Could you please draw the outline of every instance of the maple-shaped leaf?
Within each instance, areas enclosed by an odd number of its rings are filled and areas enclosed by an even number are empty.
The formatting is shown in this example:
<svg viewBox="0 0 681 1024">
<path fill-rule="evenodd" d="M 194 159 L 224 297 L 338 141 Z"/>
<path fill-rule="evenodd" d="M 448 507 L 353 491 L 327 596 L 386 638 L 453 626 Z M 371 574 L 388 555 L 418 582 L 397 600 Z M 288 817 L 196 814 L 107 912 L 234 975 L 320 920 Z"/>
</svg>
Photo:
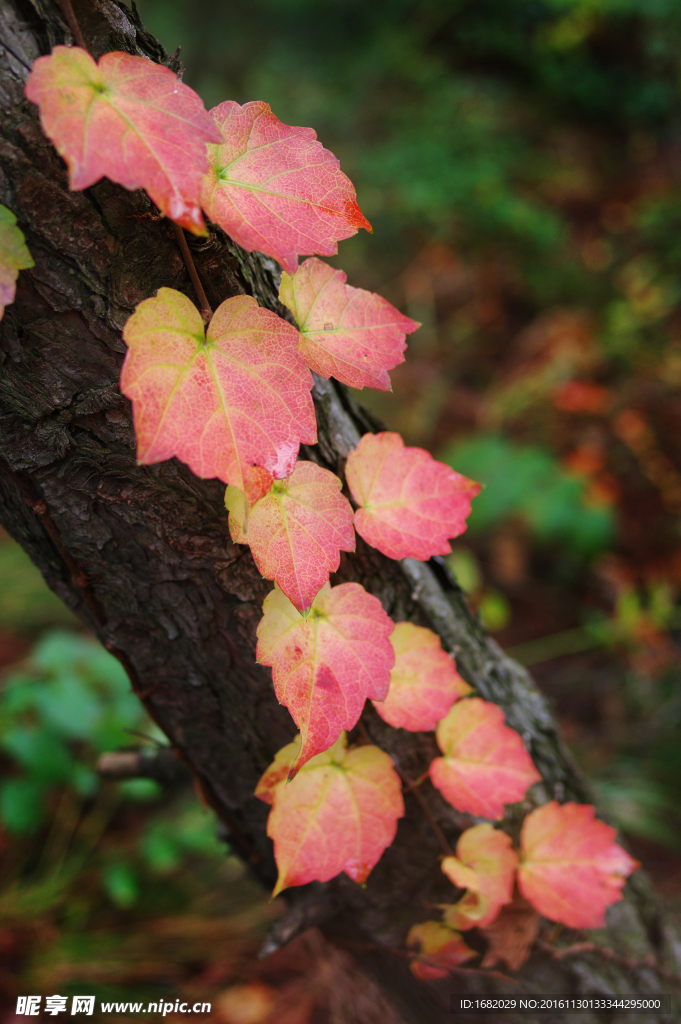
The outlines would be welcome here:
<svg viewBox="0 0 681 1024">
<path fill-rule="evenodd" d="M 149 465 L 176 456 L 202 478 L 216 477 L 243 489 L 244 473 L 253 463 L 263 467 L 279 478 L 292 473 L 300 442 L 316 442 L 316 420 L 311 396 L 312 376 L 296 350 L 296 330 L 269 310 L 259 307 L 255 299 L 245 294 L 226 299 L 216 310 L 206 333 L 200 313 L 188 298 L 174 289 L 160 288 L 156 296 L 140 303 L 125 325 L 123 336 L 128 346 L 120 381 L 121 392 L 132 400 L 138 462 Z"/>
<path fill-rule="evenodd" d="M 246 494 L 234 487 L 227 487 L 225 503 L 229 513 L 230 534 L 236 543 L 248 543 L 258 570 L 267 579 L 274 580 L 282 591 L 300 611 L 310 606 L 315 596 L 340 563 L 340 551 L 355 551 L 355 541 L 352 507 L 341 493 L 342 483 L 337 476 L 311 462 L 298 461 L 290 477 L 280 480 L 269 477 L 269 488 L 262 494 L 262 476 L 258 479 L 255 492 L 247 486 Z"/>
<path fill-rule="evenodd" d="M 331 748 L 309 759 L 290 783 L 285 780 L 302 755 L 300 737 L 280 751 L 259 782 L 255 794 L 273 807 L 268 820 L 267 834 L 274 840 L 274 852 L 279 874 L 273 897 L 289 886 L 304 884 L 314 880 L 327 881 L 343 871 L 356 882 L 363 882 L 394 838 L 398 820 L 404 813 L 400 780 L 388 755 L 375 746 L 367 745 L 348 749 L 344 732 Z"/>
<path fill-rule="evenodd" d="M 16 281 L 20 270 L 29 268 L 34 266 L 34 262 L 26 246 L 24 236 L 20 229 L 16 225 L 16 216 L 4 206 L 0 205 L 0 319 L 2 319 L 5 307 L 13 302 L 15 297 Z"/>
<path fill-rule="evenodd" d="M 381 296 L 346 284 L 346 274 L 315 258 L 310 258 L 301 265 L 294 275 L 283 272 L 279 295 L 280 300 L 293 313 L 301 333 L 300 350 L 311 368 L 324 378 L 333 377 L 356 390 L 367 386 L 387 391 L 391 389 L 388 371 L 404 361 L 405 335 L 414 331 L 421 325 L 402 314 Z"/>
<path fill-rule="evenodd" d="M 309 610 L 301 614 L 277 586 L 266 598 L 263 604 L 264 615 L 258 626 L 257 661 L 273 668 L 273 682 L 278 700 L 288 708 L 301 733 L 300 762 L 291 769 L 292 774 L 314 755 L 330 747 L 345 729 L 350 729 L 357 723 L 366 698 L 382 700 L 387 693 L 394 656 L 389 637 L 394 627 L 377 598 L 369 594 L 358 583 L 346 583 L 332 588 L 327 582 L 316 596 Z"/>
<path fill-rule="evenodd" d="M 451 969 L 459 966 L 479 954 L 467 946 L 462 936 L 456 931 L 436 921 L 426 921 L 412 926 L 407 938 L 407 946 L 418 952 L 418 957 L 412 960 L 410 965 L 413 975 L 423 980 L 431 980 L 448 977 Z"/>
<path fill-rule="evenodd" d="M 518 857 L 512 846 L 511 838 L 504 832 L 496 829 L 486 823 L 469 828 L 462 833 L 457 844 L 455 857 L 444 857 L 440 868 L 455 886 L 483 896 L 486 902 L 486 912 L 468 925 L 459 924 L 455 926 L 461 928 L 489 925 L 497 915 L 502 905 L 511 903 Z M 445 916 L 445 921 L 454 927 L 452 918 Z M 455 913 L 457 905 L 450 909 Z"/>
<path fill-rule="evenodd" d="M 495 920 L 481 929 L 489 945 L 481 964 L 482 968 L 493 968 L 500 963 L 504 963 L 512 970 L 518 970 L 528 958 L 533 944 L 539 932 L 540 916 L 532 906 L 516 890 L 512 902 L 502 907 Z"/>
<path fill-rule="evenodd" d="M 390 688 L 385 701 L 373 703 L 379 715 L 391 726 L 412 731 L 431 731 L 447 713 L 454 702 L 460 697 L 472 692 L 471 688 L 457 673 L 453 660 L 441 647 L 440 638 L 429 629 L 406 622 L 396 624 L 391 640 L 395 655 L 395 664 L 391 672 Z"/>
<path fill-rule="evenodd" d="M 498 705 L 476 698 L 467 698 L 454 704 L 446 717 L 437 724 L 436 735 L 438 745 L 444 756 L 432 761 L 429 769 L 431 780 L 450 804 L 460 811 L 492 819 L 501 819 L 504 813 L 504 805 L 522 800 L 529 786 L 541 779 L 518 733 L 504 724 L 504 713 Z"/>
<path fill-rule="evenodd" d="M 447 539 L 460 535 L 465 529 L 472 498 L 480 492 L 480 485 L 466 478 L 446 465 L 435 460 L 423 449 L 405 446 L 399 434 L 390 432 L 365 434 L 347 459 L 346 479 L 353 498 L 359 507 L 355 515 L 355 528 L 365 541 L 392 559 L 412 558 L 424 560 L 452 551 Z"/>
<path fill-rule="evenodd" d="M 551 801 L 529 813 L 523 822 L 520 841 L 521 850 L 518 883 L 521 893 L 543 916 L 573 928 L 594 928 L 603 926 L 605 908 L 621 898 L 621 890 L 628 875 L 639 865 L 615 841 L 616 829 L 596 819 L 594 806 Z"/>
<path fill-rule="evenodd" d="M 209 163 L 205 144 L 220 141 L 220 134 L 198 95 L 168 69 L 149 60 L 121 52 L 106 52 L 96 64 L 90 54 L 78 47 L 54 46 L 51 55 L 37 58 L 24 88 L 27 98 L 38 105 L 42 128 L 68 166 L 70 189 L 83 190 L 104 176 L 130 190 L 143 188 L 163 213 L 195 234 L 206 234 L 200 207 L 201 184 Z"/>
<path fill-rule="evenodd" d="M 220 225 L 240 246 L 249 251 L 257 250 L 277 260 L 287 272 L 295 273 L 299 254 L 333 255 L 337 253 L 337 241 L 354 235 L 360 227 L 372 230 L 358 206 L 354 186 L 340 168 L 338 159 L 318 142 L 313 129 L 287 126 L 279 121 L 266 102 L 256 101 L 241 105 L 227 100 L 209 112 L 221 136 L 220 144 L 209 146 L 210 168 L 203 181 L 202 205 L 211 220 Z"/>
</svg>

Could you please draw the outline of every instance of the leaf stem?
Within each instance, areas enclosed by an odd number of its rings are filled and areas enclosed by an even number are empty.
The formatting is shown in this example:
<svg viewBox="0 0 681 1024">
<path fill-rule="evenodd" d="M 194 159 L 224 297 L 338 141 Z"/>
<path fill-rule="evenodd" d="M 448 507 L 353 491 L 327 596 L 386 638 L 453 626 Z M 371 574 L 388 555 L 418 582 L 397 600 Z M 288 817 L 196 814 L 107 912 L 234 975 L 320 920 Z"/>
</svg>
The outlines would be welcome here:
<svg viewBox="0 0 681 1024">
<path fill-rule="evenodd" d="M 206 324 L 212 319 L 213 311 L 209 303 L 199 277 L 182 228 L 175 222 L 174 227 L 179 247 L 197 295 L 199 302 L 201 314 Z"/>
<path fill-rule="evenodd" d="M 418 803 L 445 857 L 446 856 L 455 856 L 454 850 L 452 849 L 434 817 L 423 796 L 418 787 L 418 783 L 413 782 L 397 765 L 395 769 L 407 789 L 411 792 Z"/>
<path fill-rule="evenodd" d="M 78 46 L 89 52 L 89 51 L 78 23 L 70 0 L 59 0 L 60 5 L 68 23 L 72 35 Z"/>
</svg>

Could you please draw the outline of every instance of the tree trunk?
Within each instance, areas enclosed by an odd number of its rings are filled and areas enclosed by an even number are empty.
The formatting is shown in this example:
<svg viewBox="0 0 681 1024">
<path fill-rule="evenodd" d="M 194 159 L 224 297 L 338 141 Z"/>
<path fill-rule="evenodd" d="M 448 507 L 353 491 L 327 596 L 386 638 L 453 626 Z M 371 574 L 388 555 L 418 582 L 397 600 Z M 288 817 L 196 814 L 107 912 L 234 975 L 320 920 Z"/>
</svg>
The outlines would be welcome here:
<svg viewBox="0 0 681 1024">
<path fill-rule="evenodd" d="M 2 106 L 0 201 L 16 213 L 36 265 L 20 275 L 16 299 L 0 325 L 0 516 L 4 526 L 38 565 L 48 583 L 127 667 L 133 687 L 192 771 L 229 832 L 230 843 L 267 888 L 277 875 L 266 827 L 268 808 L 253 796 L 256 782 L 275 754 L 296 732 L 288 712 L 275 701 L 270 672 L 254 663 L 255 632 L 269 584 L 258 573 L 247 548 L 231 544 L 220 482 L 199 480 L 177 460 L 149 467 L 136 466 L 130 405 L 117 388 L 123 354 L 122 327 L 137 303 L 165 285 L 195 297 L 169 222 L 160 218 L 143 192 L 130 193 L 106 180 L 77 194 L 68 191 L 64 165 L 41 131 L 35 107 L 23 98 L 23 85 L 34 58 L 71 38 L 56 0 L 0 0 L 0 91 Z M 626 885 L 625 898 L 608 911 L 609 928 L 594 937 L 621 958 L 586 952 L 560 960 L 539 950 L 518 973 L 518 987 L 479 975 L 455 974 L 446 982 L 424 984 L 413 979 L 399 950 L 412 923 L 438 916 L 437 904 L 452 900 L 452 890 L 437 866 L 441 850 L 423 805 L 409 793 L 397 836 L 362 889 L 344 877 L 288 892 L 289 910 L 267 941 L 272 949 L 311 925 L 319 925 L 329 940 L 353 948 L 362 968 L 378 980 L 406 1022 L 449 1021 L 449 992 L 658 993 L 672 988 L 652 966 L 625 966 L 624 958 L 649 959 L 678 971 L 681 952 L 641 872 Z M 508 723 L 522 735 L 543 778 L 522 806 L 509 807 L 504 825 L 513 835 L 527 809 L 550 798 L 590 801 L 590 795 L 560 739 L 550 710 L 523 668 L 509 659 L 485 634 L 441 560 L 393 562 L 359 541 L 356 554 L 344 555 L 335 582 L 357 581 L 379 598 L 391 617 L 434 627 L 465 677 L 484 698 L 502 705 Z M 247 255 L 214 227 L 209 240 L 188 240 L 205 287 L 213 304 L 245 291 L 278 313 L 276 263 L 257 254 Z M 336 383 L 317 379 L 314 391 L 320 443 L 301 454 L 341 474 L 348 452 L 373 423 Z M 80 0 L 73 7 L 95 58 L 108 50 L 126 50 L 178 68 L 119 0 Z M 437 751 L 432 736 L 388 728 L 368 706 L 361 719 L 367 732 L 412 779 L 422 774 Z M 471 819 L 454 811 L 428 783 L 421 799 L 451 846 Z M 668 1020 L 652 1012 L 637 1021 Z"/>
</svg>

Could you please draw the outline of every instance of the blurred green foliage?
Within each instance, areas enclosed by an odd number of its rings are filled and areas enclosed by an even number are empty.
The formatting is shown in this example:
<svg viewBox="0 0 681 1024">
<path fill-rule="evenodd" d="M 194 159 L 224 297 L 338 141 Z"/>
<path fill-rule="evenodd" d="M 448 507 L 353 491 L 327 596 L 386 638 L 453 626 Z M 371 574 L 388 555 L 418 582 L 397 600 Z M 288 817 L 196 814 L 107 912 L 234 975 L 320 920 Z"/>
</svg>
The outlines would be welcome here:
<svg viewBox="0 0 681 1024">
<path fill-rule="evenodd" d="M 565 471 L 549 453 L 536 446 L 519 446 L 500 436 L 480 435 L 451 446 L 441 455 L 442 459 L 458 471 L 483 483 L 483 489 L 474 501 L 468 527 L 472 533 L 488 530 L 508 518 L 520 516 L 540 541 L 565 542 L 578 554 L 592 555 L 607 548 L 614 536 L 614 519 L 611 507 L 595 507 L 585 504 L 585 484 L 583 479 Z"/>
</svg>

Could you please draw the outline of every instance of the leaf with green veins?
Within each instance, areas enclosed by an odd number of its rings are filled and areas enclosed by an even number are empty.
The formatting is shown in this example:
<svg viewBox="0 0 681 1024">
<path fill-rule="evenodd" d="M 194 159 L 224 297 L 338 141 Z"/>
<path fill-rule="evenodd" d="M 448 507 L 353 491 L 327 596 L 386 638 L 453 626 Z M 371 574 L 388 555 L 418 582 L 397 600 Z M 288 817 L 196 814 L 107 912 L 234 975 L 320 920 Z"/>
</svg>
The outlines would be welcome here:
<svg viewBox="0 0 681 1024">
<path fill-rule="evenodd" d="M 262 479 L 263 470 L 258 472 L 255 488 L 247 483 L 246 493 L 230 486 L 224 497 L 229 514 L 230 533 L 235 543 L 248 543 L 258 570 L 267 579 L 273 580 L 300 611 L 309 607 L 317 593 L 339 567 L 341 551 L 355 551 L 355 541 L 352 507 L 341 493 L 342 483 L 337 476 L 311 462 L 298 461 L 291 475 L 284 480 Z"/>
<path fill-rule="evenodd" d="M 393 624 L 378 600 L 357 583 L 346 583 L 333 588 L 327 583 L 316 596 L 309 611 L 301 614 L 277 586 L 263 602 L 264 615 L 258 626 L 257 661 L 273 668 L 273 682 L 278 700 L 287 707 L 301 732 L 302 743 L 298 762 L 291 769 L 291 776 L 312 757 L 334 744 L 343 730 L 352 728 L 358 721 L 366 699 L 383 700 L 387 694 L 394 655 L 390 640 Z"/>
<path fill-rule="evenodd" d="M 208 146 L 211 166 L 204 179 L 201 201 L 206 214 L 247 251 L 258 250 L 275 259 L 290 273 L 295 273 L 299 254 L 336 255 L 337 241 L 354 235 L 360 227 L 372 231 L 357 204 L 354 186 L 340 168 L 338 159 L 318 142 L 313 129 L 284 125 L 272 112 L 268 104 L 259 100 L 241 105 L 227 100 L 210 112 L 221 135 L 221 144 Z"/>
<path fill-rule="evenodd" d="M 229 298 L 216 310 L 205 335 L 201 314 L 187 297 L 172 289 L 160 288 L 156 297 L 142 301 L 125 325 L 123 335 L 128 347 L 121 375 L 121 391 L 132 400 L 139 463 L 148 465 L 177 456 L 202 478 L 216 477 L 243 490 L 247 469 L 257 463 L 279 478 L 291 474 L 301 442 L 316 443 L 316 420 L 311 396 L 312 376 L 297 351 L 297 333 L 292 326 L 245 294 Z"/>
<path fill-rule="evenodd" d="M 405 336 L 419 328 L 419 323 L 405 316 L 379 295 L 346 284 L 346 274 L 312 257 L 301 265 L 294 275 L 283 272 L 279 296 L 280 300 L 293 313 L 301 333 L 300 350 L 310 367 L 324 378 L 333 377 L 352 388 L 361 389 L 367 386 L 382 390 L 390 390 L 388 371 L 404 361 Z"/>
<path fill-rule="evenodd" d="M 449 538 L 460 535 L 466 528 L 466 520 L 471 510 L 471 500 L 481 491 L 479 485 L 432 458 L 424 449 L 405 446 L 399 434 L 391 432 L 365 434 L 347 458 L 346 479 L 352 496 L 359 507 L 355 515 L 355 528 L 365 541 L 389 557 L 398 560 L 404 558 L 427 560 L 434 555 L 442 555 L 450 552 Z"/>
<path fill-rule="evenodd" d="M 34 267 L 34 262 L 26 246 L 24 236 L 20 229 L 16 225 L 16 218 L 13 213 L 4 206 L 0 205 L 0 321 L 3 316 L 5 307 L 14 302 L 17 276 L 20 270 Z"/>
<path fill-rule="evenodd" d="M 70 189 L 83 190 L 104 176 L 130 190 L 143 188 L 163 213 L 195 234 L 207 234 L 199 203 L 202 178 L 208 167 L 206 143 L 219 142 L 220 136 L 200 97 L 168 69 L 147 59 L 121 52 L 106 52 L 97 64 L 87 51 L 77 47 L 54 46 L 51 55 L 37 58 L 25 86 L 26 97 L 39 106 L 42 128 L 68 165 Z"/>
<path fill-rule="evenodd" d="M 344 871 L 354 881 L 362 883 L 395 837 L 397 821 L 404 813 L 400 780 L 388 755 L 375 746 L 365 745 L 347 750 L 347 740 L 344 732 L 331 748 L 307 761 L 293 781 L 286 783 L 290 770 L 299 760 L 301 743 L 300 737 L 279 751 L 258 784 L 255 795 L 272 806 L 268 821 L 268 835 L 274 840 L 274 851 L 279 874 L 273 897 L 291 885 L 302 885 L 314 880 L 327 881 Z"/>
</svg>

